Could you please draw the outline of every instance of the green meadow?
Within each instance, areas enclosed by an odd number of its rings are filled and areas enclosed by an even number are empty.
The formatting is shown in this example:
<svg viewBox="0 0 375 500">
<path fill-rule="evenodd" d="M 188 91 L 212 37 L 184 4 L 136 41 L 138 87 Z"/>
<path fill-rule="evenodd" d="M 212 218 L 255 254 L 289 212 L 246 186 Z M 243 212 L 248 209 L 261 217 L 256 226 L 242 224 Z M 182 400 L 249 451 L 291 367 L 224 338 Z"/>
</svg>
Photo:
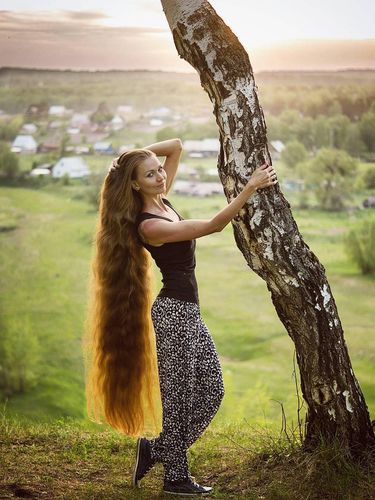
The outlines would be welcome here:
<svg viewBox="0 0 375 500">
<path fill-rule="evenodd" d="M 0 187 L 0 236 L 1 328 L 12 333 L 17 349 L 30 349 L 30 355 L 34 356 L 35 383 L 23 393 L 9 397 L 4 406 L 6 415 L 47 422 L 63 416 L 85 421 L 84 376 L 81 343 L 84 326 L 93 236 L 97 213 L 84 197 L 85 186 L 78 182 L 65 186 L 57 184 L 35 189 Z M 294 346 L 277 316 L 264 282 L 248 268 L 233 239 L 232 230 L 229 225 L 224 231 L 198 240 L 197 249 L 197 268 L 202 314 L 214 338 L 222 363 L 227 394 L 215 420 L 217 426 L 235 422 L 280 427 L 282 403 L 289 424 L 296 423 L 297 403 L 293 362 Z M 345 253 L 343 242 L 344 235 L 364 218 L 375 218 L 375 214 L 365 210 L 336 213 L 326 213 L 312 208 L 308 210 L 292 210 L 304 239 L 325 266 L 343 325 L 353 367 L 361 386 L 371 413 L 375 412 L 375 339 L 373 335 L 375 283 L 374 277 L 363 276 Z M 172 195 L 170 199 L 184 217 L 197 218 L 209 217 L 227 203 L 223 195 L 202 199 Z M 160 276 L 155 269 L 155 296 L 160 284 Z"/>
</svg>

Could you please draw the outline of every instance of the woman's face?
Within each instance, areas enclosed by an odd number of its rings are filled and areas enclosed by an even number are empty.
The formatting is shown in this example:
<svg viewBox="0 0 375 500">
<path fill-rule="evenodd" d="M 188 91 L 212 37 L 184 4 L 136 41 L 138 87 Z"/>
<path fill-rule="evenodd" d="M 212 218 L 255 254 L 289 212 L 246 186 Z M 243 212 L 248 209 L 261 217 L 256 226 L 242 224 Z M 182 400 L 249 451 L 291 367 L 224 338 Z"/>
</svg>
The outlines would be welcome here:
<svg viewBox="0 0 375 500">
<path fill-rule="evenodd" d="M 144 196 L 153 196 L 164 193 L 166 188 L 166 181 L 167 175 L 164 169 L 160 163 L 157 157 L 153 155 L 141 163 L 136 170 L 136 177 L 131 186 Z"/>
</svg>

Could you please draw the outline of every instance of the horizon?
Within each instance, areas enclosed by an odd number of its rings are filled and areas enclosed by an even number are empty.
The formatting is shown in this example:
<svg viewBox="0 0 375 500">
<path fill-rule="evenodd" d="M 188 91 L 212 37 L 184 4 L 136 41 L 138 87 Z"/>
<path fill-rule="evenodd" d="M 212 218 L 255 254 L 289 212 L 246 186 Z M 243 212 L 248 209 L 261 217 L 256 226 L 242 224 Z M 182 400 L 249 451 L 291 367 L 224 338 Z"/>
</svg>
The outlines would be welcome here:
<svg viewBox="0 0 375 500">
<path fill-rule="evenodd" d="M 187 71 L 170 70 L 141 68 L 131 69 L 114 68 L 102 69 L 72 68 L 56 68 L 42 67 L 20 66 L 0 66 L 0 72 L 4 70 L 36 71 L 45 72 L 55 72 L 90 73 L 131 72 L 166 73 L 193 75 L 198 76 L 195 70 Z M 334 73 L 357 72 L 375 72 L 375 68 L 363 67 L 354 68 L 352 67 L 333 69 L 322 69 L 318 68 L 308 69 L 283 69 L 254 71 L 255 75 L 270 73 Z"/>
</svg>

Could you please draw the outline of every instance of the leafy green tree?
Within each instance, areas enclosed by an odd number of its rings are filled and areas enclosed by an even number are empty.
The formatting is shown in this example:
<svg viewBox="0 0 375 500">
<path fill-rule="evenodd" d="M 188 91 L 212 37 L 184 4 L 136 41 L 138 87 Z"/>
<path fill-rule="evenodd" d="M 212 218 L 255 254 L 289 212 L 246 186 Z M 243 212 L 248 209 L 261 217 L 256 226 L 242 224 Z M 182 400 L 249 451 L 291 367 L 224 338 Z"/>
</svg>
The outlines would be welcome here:
<svg viewBox="0 0 375 500">
<path fill-rule="evenodd" d="M 366 188 L 369 189 L 375 189 L 375 166 L 370 166 L 366 171 L 363 177 L 364 183 Z"/>
<path fill-rule="evenodd" d="M 107 102 L 101 102 L 98 107 L 96 111 L 90 116 L 91 121 L 95 123 L 102 124 L 109 122 L 113 117 L 113 115 L 109 109 L 106 103 Z"/>
<path fill-rule="evenodd" d="M 296 140 L 293 140 L 286 144 L 284 149 L 281 154 L 281 159 L 286 166 L 294 169 L 298 163 L 305 161 L 307 157 L 307 153 L 306 149 L 303 144 Z"/>
<path fill-rule="evenodd" d="M 89 178 L 89 186 L 86 193 L 87 200 L 94 208 L 96 211 L 99 207 L 100 199 L 100 194 L 104 179 L 106 174 L 100 173 L 98 174 L 91 174 Z"/>
<path fill-rule="evenodd" d="M 30 327 L 29 322 L 24 320 L 14 320 L 12 324 L 2 325 L 2 330 L 0 338 L 0 388 L 4 395 L 8 397 L 18 393 L 24 393 L 30 388 L 34 386 L 38 379 L 39 353 L 39 343 L 37 337 Z"/>
<path fill-rule="evenodd" d="M 0 175 L 8 180 L 12 180 L 18 177 L 20 170 L 18 158 L 16 154 L 12 153 L 9 147 L 6 143 L 0 143 Z"/>
<path fill-rule="evenodd" d="M 361 270 L 362 274 L 375 274 L 375 220 L 366 220 L 358 227 L 350 231 L 345 240 L 346 249 L 348 253 L 357 264 Z"/>
<path fill-rule="evenodd" d="M 326 116 L 318 116 L 314 121 L 313 127 L 314 145 L 314 150 L 317 150 L 323 147 L 329 147 L 330 143 L 330 135 L 329 124 Z"/>
<path fill-rule="evenodd" d="M 328 121 L 330 132 L 330 147 L 338 149 L 343 149 L 347 136 L 347 131 L 350 121 L 347 117 L 341 114 L 339 114 L 329 118 Z"/>
<path fill-rule="evenodd" d="M 7 122 L 0 122 L 0 141 L 13 141 L 19 132 L 20 128 L 22 124 L 22 118 L 18 117 L 14 117 L 11 121 Z"/>
<path fill-rule="evenodd" d="M 363 141 L 361 135 L 358 124 L 356 123 L 350 123 L 347 129 L 347 134 L 345 142 L 343 147 L 351 156 L 356 157 L 360 157 L 360 155 L 366 151 L 366 146 Z"/>
<path fill-rule="evenodd" d="M 68 133 L 64 133 L 60 143 L 60 157 L 65 156 L 66 154 L 66 149 L 69 143 L 69 139 L 70 140 Z"/>
<path fill-rule="evenodd" d="M 324 210 L 337 211 L 341 210 L 345 207 L 346 201 L 352 198 L 351 194 L 353 187 L 353 183 L 356 176 L 357 168 L 357 163 L 349 154 L 344 151 L 334 149 L 324 148 L 319 151 L 317 155 L 310 163 L 309 175 L 313 181 L 312 185 L 319 204 Z"/>
<path fill-rule="evenodd" d="M 179 135 L 179 131 L 173 127 L 169 126 L 168 126 L 159 130 L 156 134 L 156 141 L 163 141 L 169 139 L 173 137 L 178 137 Z"/>
<path fill-rule="evenodd" d="M 375 151 L 375 112 L 368 112 L 363 115 L 359 123 L 360 130 L 362 139 L 366 146 L 369 151 Z"/>
<path fill-rule="evenodd" d="M 298 132 L 301 128 L 301 123 L 303 119 L 300 113 L 295 110 L 289 109 L 282 112 L 279 117 L 279 129 L 280 135 L 279 139 L 285 143 L 289 142 L 297 138 Z"/>
</svg>

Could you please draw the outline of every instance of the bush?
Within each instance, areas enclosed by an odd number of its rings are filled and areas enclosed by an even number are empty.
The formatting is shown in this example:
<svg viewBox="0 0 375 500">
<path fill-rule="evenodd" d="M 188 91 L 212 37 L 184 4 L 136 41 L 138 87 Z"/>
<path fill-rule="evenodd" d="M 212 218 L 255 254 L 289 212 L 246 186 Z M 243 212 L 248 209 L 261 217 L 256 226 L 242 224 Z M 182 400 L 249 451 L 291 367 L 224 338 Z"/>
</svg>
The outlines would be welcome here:
<svg viewBox="0 0 375 500">
<path fill-rule="evenodd" d="M 6 143 L 0 143 L 0 173 L 4 178 L 8 180 L 12 180 L 18 177 L 20 170 L 18 158 L 16 154 L 12 153 L 10 149 Z"/>
<path fill-rule="evenodd" d="M 375 273 L 375 220 L 366 220 L 362 225 L 355 229 L 351 230 L 345 240 L 346 248 L 347 252 L 359 267 L 361 270 L 362 274 L 371 274 Z"/>
<path fill-rule="evenodd" d="M 66 186 L 70 185 L 71 184 L 71 180 L 69 174 L 65 173 L 60 177 L 60 181 L 61 185 Z"/>
<path fill-rule="evenodd" d="M 359 126 L 362 139 L 366 146 L 369 151 L 375 151 L 375 113 L 369 112 L 363 115 L 359 123 Z"/>
<path fill-rule="evenodd" d="M 91 174 L 89 178 L 89 187 L 87 191 L 87 200 L 96 210 L 99 208 L 100 198 L 101 189 L 104 181 L 105 175 L 103 174 Z"/>
<path fill-rule="evenodd" d="M 356 161 L 344 151 L 334 149 L 322 148 L 311 163 L 309 175 L 313 181 L 315 193 L 320 207 L 325 210 L 334 211 L 342 210 L 345 206 L 346 202 L 352 198 L 353 185 L 356 179 L 357 165 Z"/>
<path fill-rule="evenodd" d="M 373 166 L 368 168 L 363 177 L 364 183 L 366 188 L 369 189 L 374 189 L 375 187 L 375 166 Z"/>
<path fill-rule="evenodd" d="M 305 161 L 307 157 L 307 153 L 306 149 L 303 144 L 296 140 L 288 142 L 285 148 L 281 154 L 281 159 L 286 166 L 294 169 L 298 163 Z"/>
<path fill-rule="evenodd" d="M 39 355 L 39 343 L 36 335 L 31 329 L 29 322 L 26 320 L 14 320 L 12 324 L 6 325 L 2 324 L 2 334 L 0 340 L 0 389 L 4 395 L 10 397 L 15 394 L 25 392 L 36 384 L 38 379 Z"/>
</svg>

